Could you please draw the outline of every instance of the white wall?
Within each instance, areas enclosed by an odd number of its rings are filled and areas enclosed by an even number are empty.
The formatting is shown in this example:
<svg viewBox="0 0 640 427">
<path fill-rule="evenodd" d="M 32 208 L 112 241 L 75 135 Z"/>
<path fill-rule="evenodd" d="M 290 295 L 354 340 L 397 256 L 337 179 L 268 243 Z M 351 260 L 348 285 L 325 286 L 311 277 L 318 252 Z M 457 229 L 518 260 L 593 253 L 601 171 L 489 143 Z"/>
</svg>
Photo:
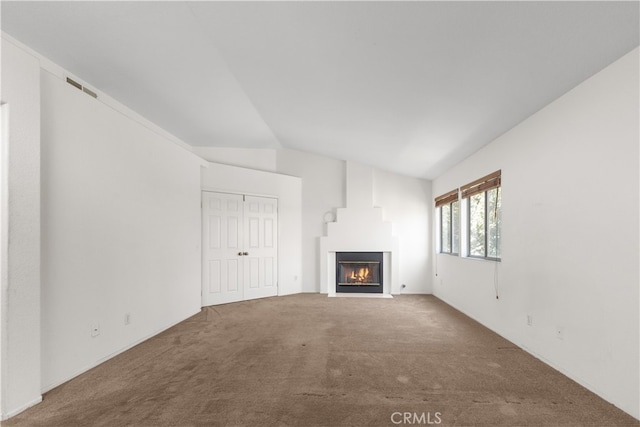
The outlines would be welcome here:
<svg viewBox="0 0 640 427">
<path fill-rule="evenodd" d="M 0 358 L 1 383 L 0 418 L 6 418 L 36 403 L 41 400 L 40 373 L 40 281 L 40 103 L 40 68 L 38 60 L 6 40 L 2 38 L 2 62 L 1 103 L 7 103 L 9 111 L 8 147 L 3 147 L 3 160 L 7 181 L 8 199 L 3 201 L 2 211 L 3 229 L 2 234 L 6 244 L 2 251 L 2 280 L 0 292 L 0 323 L 1 327 Z"/>
<path fill-rule="evenodd" d="M 503 219 L 501 263 L 477 261 L 444 255 L 437 255 L 434 294 L 524 348 L 635 417 L 639 418 L 639 334 L 639 90 L 638 48 L 563 96 L 434 181 L 432 193 L 436 196 L 501 168 Z M 532 317 L 532 326 L 527 326 L 527 315 Z M 499 296 L 496 300 L 496 283 Z"/>
<path fill-rule="evenodd" d="M 374 206 L 383 207 L 383 220 L 392 222 L 392 235 L 398 236 L 399 256 L 399 283 L 406 286 L 400 293 L 432 293 L 432 287 L 432 242 L 431 229 L 433 210 L 433 205 L 430 181 L 403 176 L 374 169 L 373 184 L 374 191 L 373 196 Z"/>
<path fill-rule="evenodd" d="M 7 271 L 8 257 L 8 166 L 8 123 L 9 119 L 8 112 L 8 105 L 0 103 L 0 420 L 2 420 L 3 409 L 2 390 L 2 372 L 4 363 L 2 355 L 3 353 L 3 333 L 4 317 L 3 301 L 5 300 L 4 291 L 7 287 L 8 281 Z"/>
<path fill-rule="evenodd" d="M 320 292 L 319 237 L 326 233 L 326 225 L 324 221 L 324 215 L 328 212 L 335 212 L 335 208 L 345 206 L 345 162 L 313 154 L 290 150 L 277 150 L 277 167 L 279 172 L 300 177 L 302 181 L 302 264 L 304 280 L 302 284 L 302 292 Z"/>
<path fill-rule="evenodd" d="M 43 389 L 50 389 L 119 352 L 198 312 L 200 308 L 201 253 L 200 244 L 200 171 L 201 159 L 157 133 L 64 82 L 59 76 L 42 71 L 42 377 Z M 100 336 L 91 337 L 92 325 L 99 325 Z M 131 324 L 125 326 L 125 316 L 130 313 Z"/>
<path fill-rule="evenodd" d="M 302 292 L 303 274 L 302 268 L 301 227 L 301 216 L 302 206 L 300 178 L 267 172 L 214 163 L 209 163 L 208 167 L 202 169 L 201 185 L 203 190 L 218 191 L 241 194 L 278 197 L 278 295 L 284 295 Z"/>
</svg>

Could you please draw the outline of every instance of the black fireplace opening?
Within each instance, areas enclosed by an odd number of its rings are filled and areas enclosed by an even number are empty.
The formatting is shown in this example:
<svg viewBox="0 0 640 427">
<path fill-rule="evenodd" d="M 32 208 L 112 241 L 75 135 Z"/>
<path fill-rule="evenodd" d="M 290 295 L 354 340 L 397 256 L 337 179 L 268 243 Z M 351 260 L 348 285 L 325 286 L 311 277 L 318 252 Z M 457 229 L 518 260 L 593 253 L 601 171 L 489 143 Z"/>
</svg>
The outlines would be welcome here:
<svg viewBox="0 0 640 427">
<path fill-rule="evenodd" d="M 336 252 L 336 292 L 345 293 L 383 293 L 383 252 Z"/>
</svg>

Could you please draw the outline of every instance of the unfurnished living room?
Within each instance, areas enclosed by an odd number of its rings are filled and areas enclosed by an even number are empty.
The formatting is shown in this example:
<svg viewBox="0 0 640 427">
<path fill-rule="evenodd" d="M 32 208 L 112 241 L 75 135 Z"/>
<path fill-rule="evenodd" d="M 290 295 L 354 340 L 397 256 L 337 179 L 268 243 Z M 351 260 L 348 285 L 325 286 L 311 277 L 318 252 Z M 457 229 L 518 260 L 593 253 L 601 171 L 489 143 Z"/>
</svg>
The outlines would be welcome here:
<svg viewBox="0 0 640 427">
<path fill-rule="evenodd" d="M 640 426 L 640 10 L 638 1 L 533 2 L 381 1 L 220 2 L 216 1 L 1 1 L 0 186 L 0 415 L 3 426 L 478 426 Z"/>
</svg>

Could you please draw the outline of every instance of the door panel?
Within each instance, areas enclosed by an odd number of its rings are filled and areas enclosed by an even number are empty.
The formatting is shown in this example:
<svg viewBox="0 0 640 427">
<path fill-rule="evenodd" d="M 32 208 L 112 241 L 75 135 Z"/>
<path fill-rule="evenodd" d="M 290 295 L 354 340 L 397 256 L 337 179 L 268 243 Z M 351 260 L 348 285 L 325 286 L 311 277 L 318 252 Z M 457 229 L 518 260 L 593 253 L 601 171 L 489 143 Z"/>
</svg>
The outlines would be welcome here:
<svg viewBox="0 0 640 427">
<path fill-rule="evenodd" d="M 221 262 L 220 260 L 208 260 L 208 272 L 209 276 L 208 285 L 208 293 L 217 293 L 221 292 L 222 275 Z"/>
<path fill-rule="evenodd" d="M 224 280 L 224 286 L 223 291 L 229 295 L 234 294 L 234 300 L 237 293 L 238 298 L 242 298 L 241 290 L 239 285 L 241 281 L 239 278 L 240 274 L 242 271 L 239 260 L 235 259 L 227 260 L 225 274 L 226 272 L 226 280 Z"/>
<path fill-rule="evenodd" d="M 208 192 L 203 192 L 203 283 L 202 302 L 203 306 L 239 301 L 243 299 L 243 269 L 239 254 L 243 240 L 243 227 L 241 226 L 243 213 L 243 197 L 239 195 Z"/>
<path fill-rule="evenodd" d="M 275 275 L 274 277 L 275 262 L 274 258 L 266 257 L 264 259 L 265 278 L 264 287 L 273 287 L 275 284 Z"/>
<path fill-rule="evenodd" d="M 260 262 L 259 258 L 254 257 L 250 257 L 244 261 L 249 263 L 248 270 L 249 274 L 248 275 L 248 284 L 249 288 L 259 288 L 260 284 L 259 266 Z"/>
<path fill-rule="evenodd" d="M 219 249 L 221 245 L 221 216 L 212 216 L 207 217 L 209 228 L 209 248 L 214 249 Z"/>
<path fill-rule="evenodd" d="M 245 286 L 245 299 L 259 298 L 277 295 L 277 265 L 275 261 L 277 257 L 277 199 L 249 196 L 245 196 L 245 203 L 247 207 L 245 213 L 245 250 L 249 254 L 245 258 L 244 274 Z"/>
</svg>

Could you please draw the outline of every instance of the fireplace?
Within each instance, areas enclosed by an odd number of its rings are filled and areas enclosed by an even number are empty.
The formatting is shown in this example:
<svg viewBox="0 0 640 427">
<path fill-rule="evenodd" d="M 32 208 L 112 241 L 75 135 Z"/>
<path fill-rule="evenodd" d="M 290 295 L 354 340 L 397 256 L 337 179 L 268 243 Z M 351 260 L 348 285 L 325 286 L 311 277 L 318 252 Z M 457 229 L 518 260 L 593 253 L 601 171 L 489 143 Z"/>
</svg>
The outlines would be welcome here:
<svg viewBox="0 0 640 427">
<path fill-rule="evenodd" d="M 382 252 L 336 252 L 336 292 L 341 293 L 383 293 L 383 256 Z"/>
<path fill-rule="evenodd" d="M 393 294 L 400 293 L 399 270 L 399 241 L 393 234 L 393 223 L 384 220 L 383 207 L 373 206 L 373 167 L 354 162 L 346 161 L 346 207 L 336 209 L 325 216 L 326 226 L 325 235 L 320 237 L 319 253 L 320 277 L 320 291 L 330 297 L 341 296 L 366 296 L 388 298 Z M 352 265 L 340 264 L 340 261 L 353 261 Z M 354 259 L 349 257 L 356 253 L 361 254 Z"/>
</svg>

